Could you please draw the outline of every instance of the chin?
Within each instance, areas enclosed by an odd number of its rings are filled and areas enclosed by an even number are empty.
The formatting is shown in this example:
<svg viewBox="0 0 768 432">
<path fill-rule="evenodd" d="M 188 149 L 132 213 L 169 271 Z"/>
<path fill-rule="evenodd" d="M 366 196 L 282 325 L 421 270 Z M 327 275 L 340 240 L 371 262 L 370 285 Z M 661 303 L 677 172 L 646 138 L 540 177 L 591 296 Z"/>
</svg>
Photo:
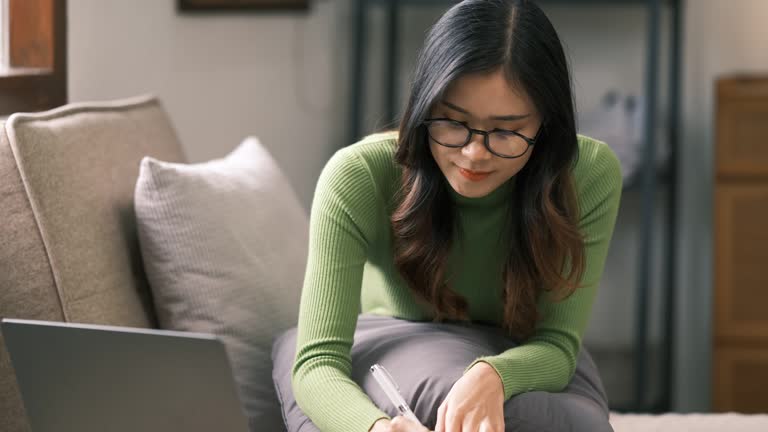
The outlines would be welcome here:
<svg viewBox="0 0 768 432">
<path fill-rule="evenodd" d="M 480 198 L 487 195 L 494 190 L 494 188 L 490 188 L 486 185 L 477 185 L 473 188 L 472 185 L 463 185 L 463 178 L 455 180 L 457 182 L 450 185 L 454 190 L 461 195 L 468 198 Z M 465 187 L 458 188 L 455 186 L 457 184 L 462 185 Z"/>
</svg>

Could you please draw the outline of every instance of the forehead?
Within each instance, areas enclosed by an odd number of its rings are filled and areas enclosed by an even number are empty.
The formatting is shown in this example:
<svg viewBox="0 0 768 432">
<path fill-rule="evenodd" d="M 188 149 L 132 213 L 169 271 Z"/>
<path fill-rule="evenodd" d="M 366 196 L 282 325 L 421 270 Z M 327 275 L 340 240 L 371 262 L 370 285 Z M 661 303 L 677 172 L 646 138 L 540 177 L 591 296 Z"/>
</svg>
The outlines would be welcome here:
<svg viewBox="0 0 768 432">
<path fill-rule="evenodd" d="M 450 84 L 446 90 L 443 99 L 466 110 L 476 117 L 481 118 L 513 114 L 518 115 L 533 113 L 533 107 L 525 91 L 510 84 L 504 76 L 500 69 L 491 73 L 469 74 L 462 76 Z"/>
</svg>

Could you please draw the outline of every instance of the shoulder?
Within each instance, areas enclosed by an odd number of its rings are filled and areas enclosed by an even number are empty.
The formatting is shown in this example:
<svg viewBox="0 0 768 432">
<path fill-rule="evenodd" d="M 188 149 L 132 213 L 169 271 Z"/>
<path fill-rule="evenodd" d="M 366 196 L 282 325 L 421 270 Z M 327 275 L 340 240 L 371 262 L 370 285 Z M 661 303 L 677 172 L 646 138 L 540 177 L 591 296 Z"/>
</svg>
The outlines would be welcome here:
<svg viewBox="0 0 768 432">
<path fill-rule="evenodd" d="M 598 174 L 607 174 L 613 177 L 617 176 L 621 179 L 621 167 L 618 158 L 612 148 L 604 142 L 584 135 L 578 135 L 578 145 L 579 153 L 578 158 L 574 167 L 574 174 L 578 177 L 589 177 Z"/>
<path fill-rule="evenodd" d="M 383 175 L 395 165 L 394 157 L 397 146 L 397 132 L 383 132 L 367 136 L 361 140 L 338 151 L 343 154 L 348 158 L 356 158 L 370 170 L 374 177 L 378 177 Z"/>
<path fill-rule="evenodd" d="M 623 181 L 620 162 L 612 148 L 604 142 L 582 135 L 578 135 L 579 154 L 573 168 L 573 175 L 582 208 L 590 208 L 601 202 L 609 200 L 618 202 L 621 192 Z"/>
<path fill-rule="evenodd" d="M 333 195 L 344 200 L 366 201 L 383 199 L 387 201 L 399 179 L 398 174 L 399 170 L 395 162 L 394 157 L 397 144 L 397 132 L 387 132 L 370 135 L 355 143 L 337 150 L 326 163 L 320 175 L 316 190 L 316 195 L 325 193 Z"/>
<path fill-rule="evenodd" d="M 337 186 L 355 189 L 366 188 L 385 197 L 392 194 L 392 189 L 399 181 L 400 168 L 396 163 L 394 158 L 397 145 L 397 132 L 385 132 L 367 136 L 359 141 L 336 151 L 327 162 L 320 179 L 327 181 L 333 179 Z"/>
<path fill-rule="evenodd" d="M 372 176 L 376 177 L 380 175 L 379 171 L 385 171 L 394 164 L 394 155 L 397 143 L 397 136 L 396 132 L 387 132 L 368 136 L 357 142 L 337 150 L 331 157 L 326 164 L 324 171 L 332 170 L 337 175 L 363 170 L 369 171 Z"/>
</svg>

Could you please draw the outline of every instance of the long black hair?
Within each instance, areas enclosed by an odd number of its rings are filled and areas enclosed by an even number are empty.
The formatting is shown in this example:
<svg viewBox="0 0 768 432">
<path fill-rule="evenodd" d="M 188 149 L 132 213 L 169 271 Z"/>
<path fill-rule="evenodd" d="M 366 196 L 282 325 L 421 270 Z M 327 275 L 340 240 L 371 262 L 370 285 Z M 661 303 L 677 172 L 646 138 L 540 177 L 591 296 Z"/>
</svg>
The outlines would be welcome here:
<svg viewBox="0 0 768 432">
<path fill-rule="evenodd" d="M 526 92 L 544 123 L 531 157 L 517 176 L 508 218 L 509 255 L 504 268 L 504 325 L 510 334 L 523 338 L 530 336 L 539 317 L 536 308 L 537 297 L 543 291 L 556 291 L 562 299 L 576 289 L 584 270 L 584 252 L 583 237 L 578 228 L 579 212 L 570 168 L 579 155 L 569 66 L 557 32 L 541 9 L 531 0 L 466 0 L 449 9 L 430 30 L 416 65 L 409 97 L 400 123 L 396 160 L 403 168 L 402 183 L 397 207 L 391 218 L 394 240 L 396 267 L 418 299 L 433 308 L 436 319 L 467 319 L 467 302 L 444 281 L 446 259 L 450 250 L 453 230 L 457 228 L 456 217 L 446 181 L 430 152 L 426 131 L 422 124 L 451 83 L 467 74 L 502 71 L 509 84 Z"/>
</svg>

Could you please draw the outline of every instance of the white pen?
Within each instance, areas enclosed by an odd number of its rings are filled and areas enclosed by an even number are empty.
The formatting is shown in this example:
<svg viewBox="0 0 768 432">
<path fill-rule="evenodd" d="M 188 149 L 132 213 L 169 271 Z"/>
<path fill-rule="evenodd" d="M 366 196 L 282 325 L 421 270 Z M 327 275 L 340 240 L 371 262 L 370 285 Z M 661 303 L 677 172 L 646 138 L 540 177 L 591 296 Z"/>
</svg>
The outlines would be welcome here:
<svg viewBox="0 0 768 432">
<path fill-rule="evenodd" d="M 405 417 L 415 422 L 421 426 L 420 422 L 410 408 L 407 403 L 399 392 L 399 387 L 385 368 L 379 364 L 374 364 L 370 369 L 373 376 L 376 380 L 387 396 L 396 408 L 399 413 Z"/>
</svg>

